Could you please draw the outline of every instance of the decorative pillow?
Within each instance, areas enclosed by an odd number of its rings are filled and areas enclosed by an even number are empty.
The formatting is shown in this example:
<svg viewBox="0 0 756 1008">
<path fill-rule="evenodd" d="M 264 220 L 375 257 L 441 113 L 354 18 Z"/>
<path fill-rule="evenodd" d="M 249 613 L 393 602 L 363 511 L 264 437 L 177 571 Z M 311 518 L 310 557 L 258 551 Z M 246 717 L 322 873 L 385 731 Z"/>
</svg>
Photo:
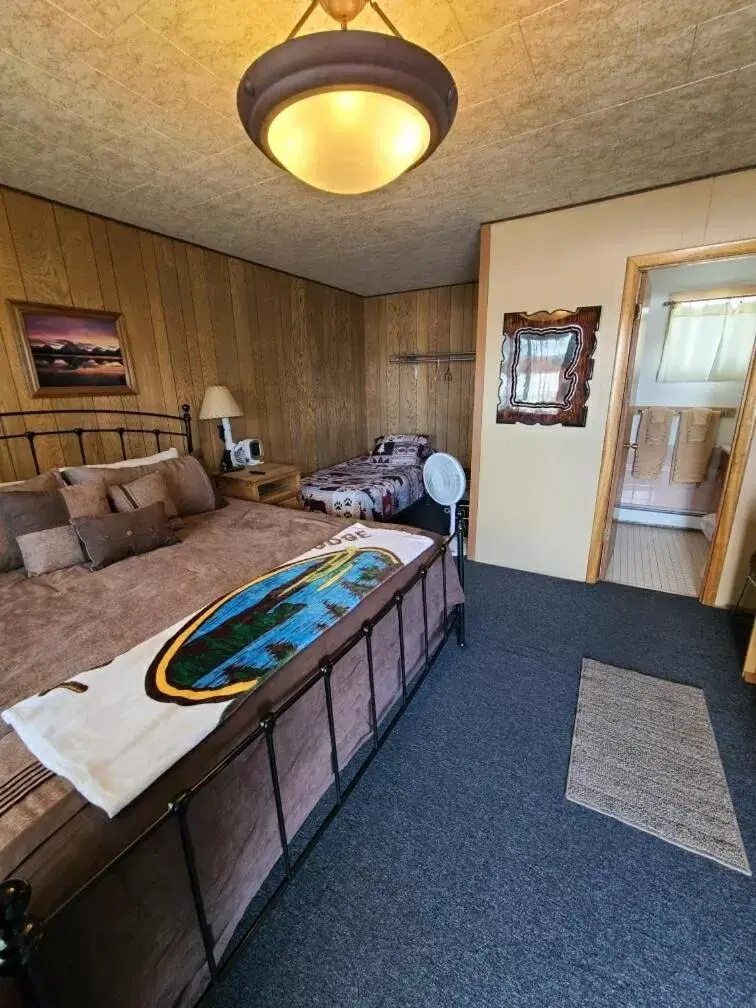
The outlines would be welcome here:
<svg viewBox="0 0 756 1008">
<path fill-rule="evenodd" d="M 68 484 L 81 484 L 103 478 L 108 486 L 122 486 L 152 472 L 159 472 L 164 478 L 171 498 L 179 515 L 197 514 L 216 509 L 217 505 L 214 485 L 200 461 L 193 456 L 180 456 L 179 458 L 167 460 L 154 465 L 125 468 L 108 468 L 92 469 L 88 467 L 78 467 L 65 470 L 64 475 Z"/>
<path fill-rule="evenodd" d="M 370 457 L 381 458 L 391 457 L 393 461 L 414 462 L 427 458 L 432 452 L 428 435 L 402 434 L 380 436 L 376 438 Z"/>
<path fill-rule="evenodd" d="M 19 491 L 26 492 L 41 490 L 50 490 L 60 486 L 61 482 L 56 472 L 46 472 L 38 476 L 22 481 L 14 481 L 0 485 L 0 495 Z M 9 540 L 2 518 L 2 514 L 0 510 L 0 572 L 9 570 L 7 555 L 10 551 Z"/>
<path fill-rule="evenodd" d="M 159 501 L 163 503 L 170 523 L 173 528 L 183 527 L 183 522 L 178 515 L 176 507 L 169 493 L 164 476 L 158 471 L 141 477 L 127 484 L 111 486 L 108 490 L 108 496 L 116 512 L 126 513 Z M 93 484 L 82 484 L 78 489 Z"/>
<path fill-rule="evenodd" d="M 28 576 L 36 576 L 84 563 L 85 558 L 79 538 L 74 528 L 70 524 L 39 531 L 26 533 L 18 537 L 17 544 Z"/>
<path fill-rule="evenodd" d="M 148 465 L 175 458 L 179 456 L 178 450 L 174 447 L 154 454 L 149 456 L 109 463 L 99 464 L 92 464 L 75 468 L 87 468 L 91 469 L 106 468 L 129 468 L 139 466 Z M 68 468 L 64 468 L 59 471 L 65 476 Z"/>
<path fill-rule="evenodd" d="M 89 517 L 101 517 L 110 513 L 106 483 L 102 478 L 94 482 L 62 487 L 60 491 L 65 502 L 70 518 Z"/>
<path fill-rule="evenodd" d="M 92 570 L 98 570 L 127 557 L 140 555 L 164 546 L 177 544 L 179 540 L 169 525 L 164 503 L 158 502 L 126 513 L 111 514 L 106 517 L 72 519 L 72 523 L 78 535 Z"/>
<path fill-rule="evenodd" d="M 0 571 L 6 571 L 22 566 L 22 556 L 16 540 L 20 535 L 68 524 L 69 516 L 63 499 L 58 489 L 30 491 L 6 488 L 0 495 L 0 524 L 3 528 L 0 558 Z"/>
</svg>

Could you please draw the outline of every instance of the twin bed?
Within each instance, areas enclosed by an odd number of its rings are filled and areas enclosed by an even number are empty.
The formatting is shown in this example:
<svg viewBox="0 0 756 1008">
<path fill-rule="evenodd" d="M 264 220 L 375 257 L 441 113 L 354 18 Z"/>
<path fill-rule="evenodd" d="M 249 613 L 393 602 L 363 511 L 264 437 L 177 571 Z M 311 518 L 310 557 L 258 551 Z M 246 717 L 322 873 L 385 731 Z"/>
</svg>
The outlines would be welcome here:
<svg viewBox="0 0 756 1008">
<path fill-rule="evenodd" d="M 377 438 L 370 453 L 311 473 L 302 479 L 302 498 L 305 509 L 341 517 L 349 517 L 378 521 L 394 517 L 421 499 L 424 494 L 423 463 L 431 453 L 428 437 L 423 435 L 390 435 Z"/>
<path fill-rule="evenodd" d="M 449 542 L 429 536 L 414 559 L 400 565 L 333 623 L 250 691 L 240 693 L 223 710 L 217 727 L 111 818 L 38 761 L 3 722 L 0 728 L 0 875 L 8 880 L 0 898 L 0 972 L 0 1004 L 16 990 L 31 1005 L 147 1008 L 191 1005 L 214 980 L 245 933 L 250 933 L 293 875 L 378 750 L 452 631 L 464 643 L 461 547 L 455 564 Z M 233 500 L 225 507 L 185 518 L 179 544 L 124 559 L 96 572 L 81 565 L 31 578 L 21 568 L 0 575 L 0 710 L 31 697 L 86 680 L 85 669 L 99 670 L 196 611 L 207 612 L 219 600 L 315 549 L 354 549 L 355 527 L 350 520 Z M 30 923 L 30 915 L 43 922 L 38 933 Z"/>
</svg>

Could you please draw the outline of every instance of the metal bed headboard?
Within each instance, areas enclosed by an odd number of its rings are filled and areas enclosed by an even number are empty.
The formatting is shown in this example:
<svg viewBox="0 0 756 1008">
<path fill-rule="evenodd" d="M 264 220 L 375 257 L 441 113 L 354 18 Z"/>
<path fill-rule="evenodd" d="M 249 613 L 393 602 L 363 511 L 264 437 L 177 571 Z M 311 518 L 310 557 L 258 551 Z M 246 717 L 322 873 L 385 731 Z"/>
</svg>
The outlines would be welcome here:
<svg viewBox="0 0 756 1008">
<path fill-rule="evenodd" d="M 161 450 L 160 436 L 185 438 L 187 453 L 191 454 L 193 450 L 193 440 L 191 424 L 191 411 L 188 402 L 181 405 L 181 413 L 176 415 L 143 411 L 124 411 L 109 409 L 69 409 L 20 411 L 0 413 L 0 441 L 8 441 L 16 439 L 27 439 L 36 474 L 41 472 L 35 444 L 36 439 L 47 436 L 57 436 L 74 435 L 77 439 L 82 464 L 87 465 L 84 435 L 115 433 L 119 435 L 122 459 L 127 460 L 125 434 L 153 435 L 155 439 L 157 452 Z M 109 428 L 101 427 L 84 427 L 78 426 L 67 429 L 37 430 L 28 430 L 18 433 L 5 433 L 4 420 L 12 418 L 24 418 L 36 416 L 53 417 L 65 414 L 86 415 L 112 415 L 125 418 L 134 417 L 158 419 L 176 421 L 180 424 L 180 430 L 123 426 Z"/>
</svg>

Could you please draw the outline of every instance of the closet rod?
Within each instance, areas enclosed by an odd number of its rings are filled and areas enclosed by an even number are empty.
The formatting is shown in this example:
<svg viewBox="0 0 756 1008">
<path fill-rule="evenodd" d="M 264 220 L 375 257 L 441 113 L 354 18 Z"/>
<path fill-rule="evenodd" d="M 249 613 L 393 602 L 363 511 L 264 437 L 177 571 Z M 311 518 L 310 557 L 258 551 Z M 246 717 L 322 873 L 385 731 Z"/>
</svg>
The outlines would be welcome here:
<svg viewBox="0 0 756 1008">
<path fill-rule="evenodd" d="M 455 352 L 430 353 L 426 354 L 419 353 L 417 354 L 399 354 L 391 355 L 389 359 L 391 363 L 410 364 L 429 363 L 458 362 L 475 361 L 475 351 L 457 351 Z"/>
<path fill-rule="evenodd" d="M 739 408 L 730 406 L 707 406 L 703 407 L 689 406 L 667 407 L 658 405 L 654 406 L 644 405 L 629 407 L 633 413 L 639 413 L 645 409 L 662 408 L 667 409 L 671 412 L 678 415 L 685 410 L 700 408 L 712 409 L 720 413 L 720 419 L 725 418 L 733 418 L 737 416 Z"/>
</svg>

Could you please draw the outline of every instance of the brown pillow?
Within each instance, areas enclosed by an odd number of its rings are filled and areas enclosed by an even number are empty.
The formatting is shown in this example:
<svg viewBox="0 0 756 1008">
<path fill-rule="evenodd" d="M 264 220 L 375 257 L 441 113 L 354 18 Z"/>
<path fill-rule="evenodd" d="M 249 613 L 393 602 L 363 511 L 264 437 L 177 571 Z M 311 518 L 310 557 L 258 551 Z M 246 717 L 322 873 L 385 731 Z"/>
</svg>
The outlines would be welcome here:
<svg viewBox="0 0 756 1008">
<path fill-rule="evenodd" d="M 28 577 L 35 576 L 70 567 L 85 562 L 85 558 L 80 541 L 74 528 L 70 525 L 66 525 L 24 534 L 18 537 L 17 542 Z"/>
<path fill-rule="evenodd" d="M 74 467 L 65 470 L 65 478 L 70 485 L 92 482 L 100 478 L 104 479 L 109 487 L 126 485 L 145 475 L 158 471 L 165 479 L 169 494 L 179 515 L 197 514 L 216 509 L 217 505 L 213 483 L 199 460 L 189 455 L 149 465 L 124 468 L 107 468 L 93 469 L 85 467 Z"/>
<path fill-rule="evenodd" d="M 68 524 L 69 518 L 65 504 L 58 489 L 27 492 L 21 491 L 0 494 L 0 520 L 4 526 L 5 540 L 5 548 L 0 561 L 0 569 L 7 570 L 22 566 L 22 556 L 16 540 L 19 536 L 31 532 L 35 532 Z"/>
<path fill-rule="evenodd" d="M 0 489 L 0 497 L 11 493 L 44 490 L 53 490 L 61 484 L 58 475 L 53 472 L 47 472 L 27 480 L 5 486 Z M 18 561 L 18 557 L 15 551 L 11 549 L 13 544 L 5 528 L 0 509 L 0 571 L 6 571 L 11 569 L 11 556 Z M 13 562 L 13 566 L 21 566 L 20 561 Z"/>
<path fill-rule="evenodd" d="M 161 473 L 154 472 L 123 485 L 115 485 L 108 488 L 108 496 L 115 510 L 120 513 L 130 512 L 158 501 L 163 502 L 170 523 L 173 528 L 183 527 L 183 521 L 178 517 L 177 510 L 168 491 L 165 479 Z M 92 484 L 82 484 L 82 488 Z"/>
<path fill-rule="evenodd" d="M 65 502 L 70 518 L 89 517 L 102 517 L 110 513 L 106 483 L 103 479 L 89 483 L 62 487 L 60 491 Z"/>
<path fill-rule="evenodd" d="M 99 570 L 119 560 L 149 552 L 163 546 L 173 545 L 179 542 L 174 532 L 169 526 L 164 504 L 157 502 L 148 506 L 126 513 L 113 514 L 100 518 L 79 518 L 70 520 L 79 537 L 92 570 Z"/>
</svg>

